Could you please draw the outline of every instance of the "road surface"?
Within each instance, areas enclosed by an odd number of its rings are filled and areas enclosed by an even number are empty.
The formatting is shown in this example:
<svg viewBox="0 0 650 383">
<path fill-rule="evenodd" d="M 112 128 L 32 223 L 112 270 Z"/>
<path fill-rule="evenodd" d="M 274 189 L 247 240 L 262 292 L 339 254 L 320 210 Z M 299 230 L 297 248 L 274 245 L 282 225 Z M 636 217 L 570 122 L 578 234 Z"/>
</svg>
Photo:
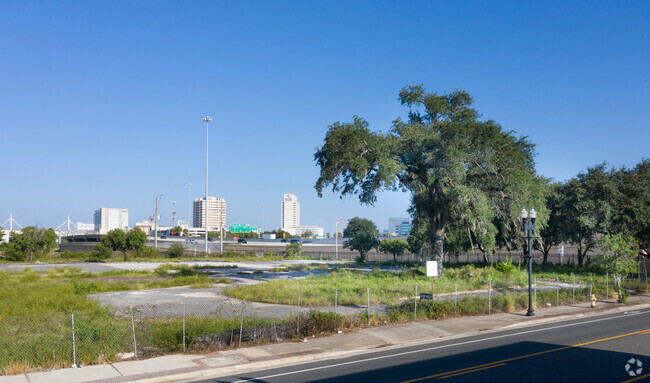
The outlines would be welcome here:
<svg viewBox="0 0 650 383">
<path fill-rule="evenodd" d="M 599 316 L 591 316 L 571 320 L 505 330 L 440 342 L 422 344 L 417 346 L 384 350 L 350 357 L 254 372 L 243 373 L 233 376 L 194 381 L 203 383 L 232 382 L 397 382 L 405 383 L 436 382 L 601 382 L 650 381 L 650 308 Z"/>
</svg>

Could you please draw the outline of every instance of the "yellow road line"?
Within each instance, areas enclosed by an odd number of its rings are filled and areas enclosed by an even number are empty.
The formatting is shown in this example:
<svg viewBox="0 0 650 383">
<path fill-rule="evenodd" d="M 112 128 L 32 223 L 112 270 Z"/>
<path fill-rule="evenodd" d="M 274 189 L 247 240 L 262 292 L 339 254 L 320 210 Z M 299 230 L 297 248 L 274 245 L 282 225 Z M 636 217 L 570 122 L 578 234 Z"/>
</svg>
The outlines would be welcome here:
<svg viewBox="0 0 650 383">
<path fill-rule="evenodd" d="M 648 374 L 643 375 L 627 380 L 626 380 L 620 383 L 629 383 L 633 382 L 646 378 L 650 377 L 650 373 Z"/>
<path fill-rule="evenodd" d="M 507 364 L 505 363 L 500 363 L 502 364 L 497 364 L 471 370 L 454 374 L 441 376 L 436 379 L 444 379 L 453 377 L 474 372 L 488 369 L 496 367 L 504 366 Z"/>
<path fill-rule="evenodd" d="M 450 377 L 446 375 L 457 374 L 458 372 L 458 375 L 476 371 L 478 371 L 504 364 L 513 361 L 532 357 L 564 350 L 572 348 L 585 346 L 597 343 L 611 340 L 634 335 L 650 334 L 650 329 L 647 329 L 639 331 L 620 335 L 596 340 L 587 342 L 579 343 L 574 345 L 561 347 L 554 349 L 525 355 L 502 360 L 480 365 L 447 372 L 401 382 L 402 383 L 411 383 L 434 378 L 442 379 L 444 377 Z"/>
</svg>

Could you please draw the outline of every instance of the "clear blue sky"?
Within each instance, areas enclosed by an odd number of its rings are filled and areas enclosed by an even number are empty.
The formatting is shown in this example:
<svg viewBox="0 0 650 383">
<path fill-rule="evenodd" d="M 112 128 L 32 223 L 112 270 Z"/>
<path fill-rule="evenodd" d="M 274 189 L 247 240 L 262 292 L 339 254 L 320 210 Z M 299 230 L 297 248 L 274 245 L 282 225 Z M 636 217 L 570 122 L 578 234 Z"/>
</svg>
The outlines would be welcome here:
<svg viewBox="0 0 650 383">
<path fill-rule="evenodd" d="M 205 126 L 201 118 L 210 114 L 210 195 L 227 199 L 227 224 L 246 223 L 270 229 L 278 227 L 282 194 L 295 193 L 301 202 L 302 224 L 319 224 L 334 233 L 334 224 L 317 219 L 361 216 L 373 219 L 381 229 L 387 228 L 389 216 L 406 216 L 410 198 L 403 193 L 382 193 L 375 207 L 361 207 L 356 198 L 342 199 L 328 191 L 321 200 L 312 188 L 319 174 L 312 157 L 316 147 L 321 144 L 329 124 L 359 115 L 367 119 L 373 129 L 387 131 L 392 120 L 408 111 L 397 102 L 398 90 L 405 85 L 423 83 L 427 89 L 439 92 L 463 89 L 473 94 L 479 112 L 537 143 L 537 172 L 562 181 L 604 160 L 615 166 L 633 166 L 650 153 L 649 125 L 650 115 L 650 1 L 210 1 L 15 1 L 0 2 L 0 224 L 11 214 L 23 225 L 58 226 L 70 214 L 72 221 L 92 222 L 92 211 L 101 207 L 129 208 L 130 225 L 153 215 L 155 195 L 163 194 L 161 212 L 163 223 L 169 222 L 173 200 L 180 219 L 186 219 L 189 182 L 193 199 L 204 195 Z"/>
</svg>

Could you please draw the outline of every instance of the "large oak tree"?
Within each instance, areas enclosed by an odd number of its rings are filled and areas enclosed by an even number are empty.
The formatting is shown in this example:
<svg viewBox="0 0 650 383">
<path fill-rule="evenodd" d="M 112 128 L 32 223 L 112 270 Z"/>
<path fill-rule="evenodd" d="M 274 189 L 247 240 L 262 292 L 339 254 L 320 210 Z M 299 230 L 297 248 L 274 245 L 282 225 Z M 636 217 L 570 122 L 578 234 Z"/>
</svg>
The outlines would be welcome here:
<svg viewBox="0 0 650 383">
<path fill-rule="evenodd" d="M 388 133 L 370 131 L 368 122 L 356 116 L 348 123 L 336 122 L 330 125 L 323 144 L 315 153 L 315 160 L 320 168 L 320 176 L 314 186 L 320 196 L 327 187 L 342 195 L 358 194 L 361 203 L 373 205 L 380 190 L 402 190 L 411 193 L 411 211 L 417 231 L 426 233 L 427 242 L 432 246 L 431 258 L 440 260 L 447 231 L 450 225 L 467 233 L 472 245 L 482 250 L 488 259 L 496 244 L 512 249 L 520 244 L 519 213 L 522 208 L 534 208 L 539 211 L 538 226 L 543 227 L 546 219 L 543 186 L 546 180 L 536 175 L 534 167 L 534 144 L 525 137 L 515 137 L 514 132 L 505 131 L 494 120 L 480 121 L 478 112 L 471 107 L 473 100 L 468 92 L 458 91 L 440 95 L 427 92 L 421 85 L 403 87 L 399 95 L 400 102 L 409 108 L 408 120 L 396 119 Z"/>
</svg>

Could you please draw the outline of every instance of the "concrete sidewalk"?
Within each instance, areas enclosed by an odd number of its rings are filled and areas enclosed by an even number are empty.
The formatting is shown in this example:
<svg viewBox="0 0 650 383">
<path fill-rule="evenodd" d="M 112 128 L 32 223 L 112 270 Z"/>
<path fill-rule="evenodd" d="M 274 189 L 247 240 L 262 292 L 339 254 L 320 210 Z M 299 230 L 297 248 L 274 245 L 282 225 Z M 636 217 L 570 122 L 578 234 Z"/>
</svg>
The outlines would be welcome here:
<svg viewBox="0 0 650 383">
<path fill-rule="evenodd" d="M 31 373 L 9 376 L 0 376 L 0 383 L 114 383 L 137 382 L 142 383 L 169 382 L 223 376 L 243 371 L 247 371 L 362 353 L 374 349 L 390 346 L 409 345 L 470 335 L 485 331 L 540 323 L 599 313 L 633 310 L 650 306 L 650 294 L 628 297 L 629 305 L 620 305 L 612 301 L 599 301 L 595 309 L 589 308 L 589 303 L 537 309 L 535 317 L 525 317 L 525 311 L 512 313 L 419 322 L 366 329 L 319 338 L 309 338 L 301 342 L 276 343 L 253 347 L 222 351 L 200 355 L 176 354 L 144 360 L 126 361 L 109 364 Z"/>
</svg>

